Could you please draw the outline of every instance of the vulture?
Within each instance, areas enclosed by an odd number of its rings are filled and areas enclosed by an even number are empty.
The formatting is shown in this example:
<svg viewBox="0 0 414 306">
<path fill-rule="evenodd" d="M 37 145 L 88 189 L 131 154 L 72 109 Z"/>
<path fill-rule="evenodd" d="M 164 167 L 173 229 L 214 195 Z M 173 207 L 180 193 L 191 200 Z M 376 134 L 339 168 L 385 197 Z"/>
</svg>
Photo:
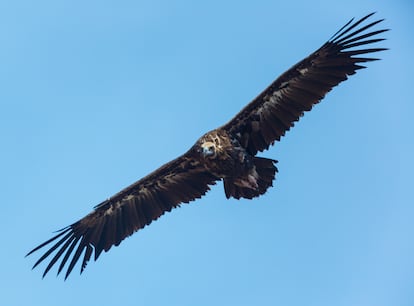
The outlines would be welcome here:
<svg viewBox="0 0 414 306">
<path fill-rule="evenodd" d="M 30 255 L 46 247 L 46 251 L 34 264 L 34 268 L 49 258 L 43 277 L 57 264 L 57 275 L 65 269 L 65 280 L 79 260 L 81 274 L 91 257 L 96 261 L 103 251 L 108 252 L 112 246 L 117 246 L 126 238 L 168 212 L 184 203 L 188 203 L 205 195 L 217 181 L 223 181 L 226 198 L 245 199 L 252 199 L 265 193 L 273 184 L 277 171 L 276 160 L 257 156 L 257 153 L 266 150 L 283 136 L 306 111 L 310 111 L 330 90 L 360 69 L 365 68 L 364 63 L 379 60 L 370 55 L 388 49 L 371 46 L 385 39 L 377 36 L 389 29 L 373 29 L 381 20 L 368 21 L 374 12 L 358 20 L 352 19 L 347 23 L 317 50 L 293 66 L 281 75 L 226 124 L 203 135 L 186 153 L 171 161 L 94 207 L 93 211 L 81 219 L 58 231 L 55 236 L 31 250 L 26 256 Z"/>
</svg>

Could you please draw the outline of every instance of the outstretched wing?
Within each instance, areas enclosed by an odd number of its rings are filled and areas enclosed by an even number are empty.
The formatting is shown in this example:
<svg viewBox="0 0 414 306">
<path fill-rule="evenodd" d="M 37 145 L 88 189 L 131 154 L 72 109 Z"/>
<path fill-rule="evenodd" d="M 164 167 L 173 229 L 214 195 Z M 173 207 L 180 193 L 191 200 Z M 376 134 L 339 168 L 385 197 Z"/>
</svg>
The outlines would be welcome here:
<svg viewBox="0 0 414 306">
<path fill-rule="evenodd" d="M 54 254 L 44 272 L 43 277 L 47 274 L 50 269 L 61 259 L 58 271 L 58 275 L 69 262 L 65 278 L 66 280 L 77 262 L 83 255 L 81 274 L 93 252 L 95 261 L 103 251 L 107 251 L 113 246 L 118 246 L 122 240 L 154 221 L 167 211 L 178 206 L 182 203 L 187 203 L 202 196 L 210 189 L 208 185 L 214 185 L 218 178 L 205 170 L 201 164 L 188 153 L 182 156 L 166 164 L 157 170 L 121 191 L 95 207 L 94 211 L 78 221 L 67 227 L 60 230 L 58 234 L 29 252 L 26 256 L 50 244 L 54 243 L 35 264 L 33 268 L 50 256 Z"/>
<path fill-rule="evenodd" d="M 378 59 L 360 56 L 385 50 L 385 48 L 365 48 L 365 46 L 384 40 L 375 36 L 388 30 L 384 29 L 368 32 L 366 31 L 383 20 L 378 20 L 365 25 L 361 24 L 375 13 L 372 13 L 355 22 L 352 19 L 343 27 L 327 42 L 320 48 L 285 72 L 223 127 L 227 131 L 237 137 L 242 145 L 253 155 L 268 148 L 272 144 L 283 136 L 305 112 L 311 110 L 312 106 L 319 102 L 333 87 L 346 80 L 349 75 L 355 74 L 357 69 L 366 68 L 360 64 Z"/>
</svg>

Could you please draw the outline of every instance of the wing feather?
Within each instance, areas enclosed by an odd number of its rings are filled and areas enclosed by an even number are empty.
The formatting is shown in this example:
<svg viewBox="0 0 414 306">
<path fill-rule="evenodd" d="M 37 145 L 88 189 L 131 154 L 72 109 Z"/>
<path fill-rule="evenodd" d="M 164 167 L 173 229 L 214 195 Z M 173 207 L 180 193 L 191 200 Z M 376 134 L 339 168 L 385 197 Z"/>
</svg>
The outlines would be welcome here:
<svg viewBox="0 0 414 306">
<path fill-rule="evenodd" d="M 56 263 L 61 259 L 58 269 L 58 275 L 69 261 L 65 275 L 65 279 L 69 276 L 76 264 L 83 255 L 81 266 L 81 274 L 93 254 L 96 261 L 103 251 L 107 252 L 112 246 L 118 246 L 125 238 L 154 221 L 162 215 L 183 203 L 187 203 L 204 195 L 219 178 L 208 172 L 193 158 L 189 152 L 167 164 L 98 205 L 90 214 L 60 231 L 57 235 L 30 251 L 27 256 L 57 240 L 40 258 L 35 264 L 34 268 L 54 253 L 43 274 L 44 277 Z"/>
<path fill-rule="evenodd" d="M 374 21 L 362 26 L 362 24 L 375 13 L 371 13 L 357 21 L 352 19 L 337 32 L 320 48 L 285 72 L 257 97 L 226 124 L 222 128 L 238 138 L 241 144 L 253 155 L 268 148 L 272 144 L 283 136 L 305 112 L 311 110 L 314 105 L 321 101 L 329 91 L 358 70 L 366 67 L 359 64 L 377 60 L 376 58 L 362 56 L 386 50 L 385 48 L 366 48 L 358 49 L 358 47 L 369 45 L 383 41 L 385 39 L 374 37 L 389 30 L 382 29 L 369 32 L 365 32 L 384 20 L 383 19 Z"/>
</svg>

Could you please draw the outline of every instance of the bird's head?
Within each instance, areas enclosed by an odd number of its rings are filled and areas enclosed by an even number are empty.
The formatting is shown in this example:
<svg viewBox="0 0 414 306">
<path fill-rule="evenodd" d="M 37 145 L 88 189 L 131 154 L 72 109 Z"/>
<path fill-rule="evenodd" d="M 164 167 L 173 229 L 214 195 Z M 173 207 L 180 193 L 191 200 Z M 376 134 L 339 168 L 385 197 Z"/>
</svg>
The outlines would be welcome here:
<svg viewBox="0 0 414 306">
<path fill-rule="evenodd" d="M 217 153 L 216 150 L 216 146 L 214 142 L 208 141 L 204 141 L 206 142 L 201 143 L 200 148 L 201 146 L 201 153 L 204 158 L 215 158 Z"/>
<path fill-rule="evenodd" d="M 197 142 L 195 146 L 196 150 L 200 157 L 211 160 L 216 159 L 225 152 L 225 148 L 223 144 L 223 141 L 222 137 L 216 129 L 207 133 L 200 138 Z"/>
</svg>

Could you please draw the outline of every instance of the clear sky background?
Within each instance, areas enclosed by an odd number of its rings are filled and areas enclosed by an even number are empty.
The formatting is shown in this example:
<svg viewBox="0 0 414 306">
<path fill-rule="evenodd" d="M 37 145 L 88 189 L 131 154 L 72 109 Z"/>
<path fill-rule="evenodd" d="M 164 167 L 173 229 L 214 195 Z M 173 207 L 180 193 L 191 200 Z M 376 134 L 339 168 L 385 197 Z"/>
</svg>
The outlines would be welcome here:
<svg viewBox="0 0 414 306">
<path fill-rule="evenodd" d="M 414 8 L 412 1 L 166 1 L 17 1 L 0 1 L 0 61 L 1 205 L 0 304 L 5 306 L 24 305 L 146 305 L 203 305 L 365 306 L 414 305 L 414 238 L 413 163 L 414 147 L 413 100 Z M 274 187 L 257 200 L 226 200 L 221 182 L 205 197 L 168 214 L 88 265 L 80 277 L 78 266 L 67 281 L 55 277 L 56 269 L 42 281 L 43 265 L 31 272 L 31 267 L 41 254 L 23 258 L 27 251 L 50 237 L 53 231 L 68 225 L 87 214 L 94 205 L 187 150 L 203 133 L 225 123 L 281 73 L 316 49 L 352 17 L 360 17 L 377 10 L 376 18 L 387 18 L 381 27 L 391 28 L 381 46 L 392 49 L 379 55 L 383 58 L 336 88 L 295 126 L 282 141 L 261 155 L 279 160 L 279 173 Z"/>
</svg>

